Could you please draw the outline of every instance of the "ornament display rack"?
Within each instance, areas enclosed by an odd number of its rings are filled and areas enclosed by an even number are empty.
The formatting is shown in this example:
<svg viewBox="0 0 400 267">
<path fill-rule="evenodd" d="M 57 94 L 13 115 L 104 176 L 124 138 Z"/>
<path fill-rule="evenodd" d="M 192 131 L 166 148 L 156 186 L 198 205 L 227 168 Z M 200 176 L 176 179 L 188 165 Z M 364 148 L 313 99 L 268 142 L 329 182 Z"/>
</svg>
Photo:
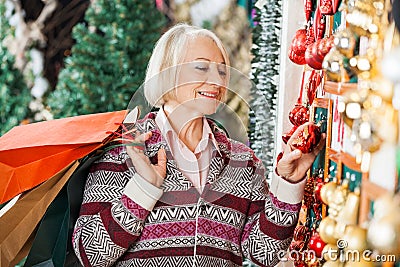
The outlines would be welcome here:
<svg viewBox="0 0 400 267">
<path fill-rule="evenodd" d="M 365 225 L 371 218 L 373 214 L 373 202 L 380 197 L 390 192 L 390 191 L 370 181 L 368 172 L 361 172 L 361 164 L 357 162 L 356 158 L 348 153 L 343 151 L 336 151 L 330 147 L 332 134 L 331 135 L 332 124 L 332 99 L 328 98 L 328 97 L 333 95 L 340 96 L 350 93 L 353 91 L 357 90 L 358 84 L 356 83 L 341 83 L 329 81 L 324 81 L 322 86 L 327 98 L 319 98 L 315 100 L 312 106 L 312 111 L 319 107 L 323 107 L 328 108 L 327 125 L 327 134 L 326 147 L 324 152 L 325 156 L 325 161 L 324 178 L 331 181 L 334 176 L 337 180 L 338 184 L 341 184 L 343 179 L 350 179 L 349 184 L 350 191 L 354 191 L 354 187 L 360 186 L 360 204 L 358 212 L 358 225 L 361 226 Z M 384 267 L 391 267 L 395 266 L 395 262 L 384 262 L 379 266 Z M 327 216 L 327 206 L 324 204 L 322 208 L 322 214 L 323 218 Z M 314 116 L 311 113 L 310 118 L 315 120 Z"/>
<path fill-rule="evenodd" d="M 374 206 L 382 196 L 392 194 L 398 183 L 398 175 L 387 175 L 393 164 L 385 170 L 386 177 L 382 180 L 382 175 L 372 163 L 386 164 L 394 159 L 394 155 L 382 155 L 386 150 L 380 149 L 384 141 L 391 142 L 395 134 L 386 134 L 378 133 L 376 122 L 388 125 L 396 113 L 384 92 L 378 92 L 377 83 L 384 79 L 377 74 L 377 62 L 382 56 L 382 46 L 386 22 L 377 10 L 388 12 L 389 1 L 384 0 L 373 2 L 357 0 L 343 2 L 341 11 L 325 16 L 326 24 L 324 38 L 315 31 L 320 29 L 318 23 L 316 28 L 311 27 L 319 17 L 315 15 L 319 7 L 331 1 L 318 1 L 304 0 L 307 26 L 298 30 L 292 40 L 288 55 L 290 60 L 297 65 L 303 65 L 303 79 L 298 103 L 309 109 L 309 121 L 320 125 L 320 131 L 326 134 L 326 146 L 317 156 L 308 173 L 305 195 L 299 221 L 290 248 L 302 252 L 313 250 L 318 255 L 322 251 L 309 241 L 322 240 L 327 247 L 339 246 L 336 242 L 340 240 L 355 242 L 348 249 L 363 251 L 370 248 L 377 254 L 366 260 L 358 262 L 347 260 L 339 263 L 326 258 L 324 260 L 307 258 L 302 260 L 294 259 L 294 266 L 376 266 L 388 267 L 398 266 L 397 262 L 373 262 L 379 254 L 398 253 L 387 246 L 381 250 L 384 245 L 373 244 L 369 236 L 370 225 L 376 220 L 374 213 L 379 214 L 378 204 Z M 322 82 L 318 87 L 314 100 L 308 101 L 313 91 L 306 84 L 312 80 L 309 74 L 316 71 L 323 76 Z M 371 24 L 381 29 L 379 33 L 363 29 L 363 23 L 353 19 L 361 14 L 372 17 Z M 334 40 L 331 53 L 328 52 L 322 64 L 323 70 L 318 65 L 322 53 L 329 45 L 329 40 L 322 41 L 317 45 L 313 45 L 323 38 Z M 359 117 L 347 113 L 348 103 L 354 103 L 352 107 L 359 107 Z M 289 120 L 295 126 L 299 126 L 291 120 L 300 114 L 295 107 L 289 114 Z M 293 128 L 282 136 L 284 141 L 294 132 Z M 357 65 L 358 60 L 369 63 L 368 67 Z M 361 123 L 365 123 L 369 130 L 361 132 Z M 330 189 L 331 199 L 322 193 Z M 381 159 L 377 160 L 378 150 L 382 150 Z M 394 112 L 385 113 L 381 109 L 387 109 Z M 308 40 L 314 34 L 314 43 Z M 370 5 L 369 14 L 364 10 Z M 371 102 L 378 98 L 381 102 Z M 397 127 L 397 122 L 390 129 Z M 307 16 L 311 17 L 312 24 Z"/>
<path fill-rule="evenodd" d="M 331 140 L 327 140 L 326 151 L 327 168 L 324 173 L 324 177 L 335 176 L 338 180 L 339 184 L 346 175 L 346 171 L 350 170 L 352 174 L 356 174 L 357 178 L 355 184 L 350 183 L 350 191 L 356 184 L 361 185 L 360 187 L 361 191 L 360 198 L 359 221 L 359 225 L 363 225 L 371 217 L 373 201 L 378 198 L 390 192 L 390 191 L 377 184 L 370 181 L 368 173 L 361 171 L 361 164 L 357 162 L 355 157 L 344 151 L 336 151 L 330 147 Z M 325 81 L 323 87 L 324 92 L 333 95 L 341 96 L 357 90 L 358 83 L 340 83 L 329 81 Z M 329 171 L 334 166 L 336 174 Z M 396 179 L 396 186 L 397 188 L 398 179 Z M 331 135 L 327 135 L 327 139 L 329 139 Z M 328 117 L 333 116 L 330 113 Z"/>
</svg>

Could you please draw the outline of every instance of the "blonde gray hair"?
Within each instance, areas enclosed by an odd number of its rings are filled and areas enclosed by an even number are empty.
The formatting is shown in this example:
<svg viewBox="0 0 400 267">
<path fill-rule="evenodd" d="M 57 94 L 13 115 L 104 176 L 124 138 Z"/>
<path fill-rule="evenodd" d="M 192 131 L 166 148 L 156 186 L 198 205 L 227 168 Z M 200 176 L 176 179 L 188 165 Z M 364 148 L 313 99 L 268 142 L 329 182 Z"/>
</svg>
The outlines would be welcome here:
<svg viewBox="0 0 400 267">
<path fill-rule="evenodd" d="M 220 50 L 226 65 L 229 66 L 230 62 L 225 48 L 220 39 L 211 31 L 195 26 L 184 24 L 177 24 L 164 33 L 155 46 L 148 64 L 145 80 L 144 89 L 144 95 L 149 104 L 153 106 L 159 107 L 165 103 L 172 94 L 168 91 L 175 87 L 177 74 L 177 66 L 183 62 L 185 54 L 184 52 L 189 40 L 200 36 L 212 39 Z"/>
</svg>

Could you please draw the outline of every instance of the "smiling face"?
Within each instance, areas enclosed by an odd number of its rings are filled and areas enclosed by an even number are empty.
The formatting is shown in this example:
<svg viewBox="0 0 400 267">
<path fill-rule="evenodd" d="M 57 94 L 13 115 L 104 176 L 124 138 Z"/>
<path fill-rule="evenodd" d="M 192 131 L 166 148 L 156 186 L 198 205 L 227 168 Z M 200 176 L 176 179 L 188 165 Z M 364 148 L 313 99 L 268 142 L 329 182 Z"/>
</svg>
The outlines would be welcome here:
<svg viewBox="0 0 400 267">
<path fill-rule="evenodd" d="M 223 100 L 225 96 L 228 76 L 224 58 L 219 48 L 211 38 L 203 36 L 199 36 L 188 41 L 187 50 L 182 63 L 178 68 L 177 81 L 177 85 L 175 89 L 175 95 L 174 99 L 170 99 L 166 104 L 175 106 L 180 105 L 184 105 L 186 109 L 206 115 L 215 113 L 219 103 Z"/>
</svg>

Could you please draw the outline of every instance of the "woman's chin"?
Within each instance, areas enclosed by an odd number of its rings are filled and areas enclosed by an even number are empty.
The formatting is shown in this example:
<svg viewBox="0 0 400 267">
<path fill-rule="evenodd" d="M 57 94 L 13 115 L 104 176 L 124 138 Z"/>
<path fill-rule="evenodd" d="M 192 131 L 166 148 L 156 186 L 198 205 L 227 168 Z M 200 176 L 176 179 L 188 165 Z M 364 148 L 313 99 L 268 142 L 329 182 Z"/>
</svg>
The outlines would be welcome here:
<svg viewBox="0 0 400 267">
<path fill-rule="evenodd" d="M 205 115 L 210 115 L 215 113 L 219 104 L 219 101 L 215 99 L 205 98 L 197 98 L 194 104 L 194 108 L 198 111 Z"/>
</svg>

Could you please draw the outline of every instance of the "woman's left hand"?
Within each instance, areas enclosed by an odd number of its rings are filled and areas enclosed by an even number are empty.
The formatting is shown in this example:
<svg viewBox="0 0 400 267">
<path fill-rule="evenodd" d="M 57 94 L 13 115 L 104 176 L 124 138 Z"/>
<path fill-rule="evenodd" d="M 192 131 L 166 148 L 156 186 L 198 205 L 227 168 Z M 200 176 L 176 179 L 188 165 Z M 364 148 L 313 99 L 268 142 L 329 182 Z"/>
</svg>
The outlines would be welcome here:
<svg viewBox="0 0 400 267">
<path fill-rule="evenodd" d="M 311 152 L 306 154 L 301 152 L 299 149 L 294 149 L 292 145 L 291 145 L 294 140 L 304 128 L 308 125 L 313 124 L 309 122 L 299 126 L 287 143 L 282 157 L 277 164 L 277 171 L 280 176 L 291 182 L 295 183 L 301 180 L 305 177 L 307 170 L 310 168 L 316 157 L 324 146 L 325 144 L 326 135 L 322 134 L 321 140 L 315 148 Z"/>
</svg>

